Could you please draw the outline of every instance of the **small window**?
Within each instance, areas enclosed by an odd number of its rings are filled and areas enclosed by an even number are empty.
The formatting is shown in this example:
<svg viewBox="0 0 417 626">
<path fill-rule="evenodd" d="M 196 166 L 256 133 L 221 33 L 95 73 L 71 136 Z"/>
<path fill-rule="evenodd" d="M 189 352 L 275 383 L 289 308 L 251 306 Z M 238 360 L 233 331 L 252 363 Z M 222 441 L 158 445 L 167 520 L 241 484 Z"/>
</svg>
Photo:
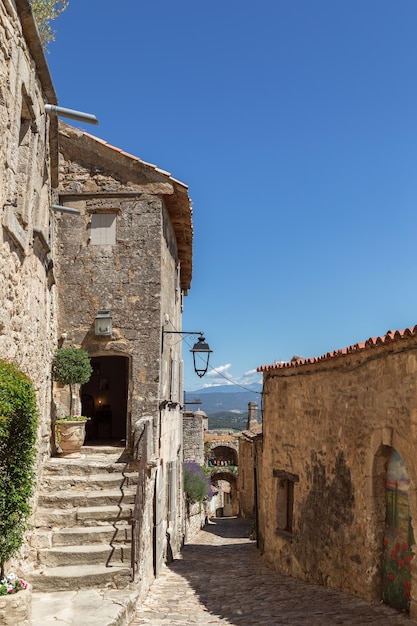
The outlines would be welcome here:
<svg viewBox="0 0 417 626">
<path fill-rule="evenodd" d="M 91 244 L 96 245 L 114 245 L 116 242 L 116 213 L 93 213 L 91 216 Z"/>
<path fill-rule="evenodd" d="M 300 481 L 298 475 L 279 470 L 274 470 L 273 473 L 274 477 L 278 478 L 277 493 L 277 526 L 276 530 L 277 534 L 286 538 L 291 538 L 293 530 L 294 491 L 294 484 Z"/>
</svg>

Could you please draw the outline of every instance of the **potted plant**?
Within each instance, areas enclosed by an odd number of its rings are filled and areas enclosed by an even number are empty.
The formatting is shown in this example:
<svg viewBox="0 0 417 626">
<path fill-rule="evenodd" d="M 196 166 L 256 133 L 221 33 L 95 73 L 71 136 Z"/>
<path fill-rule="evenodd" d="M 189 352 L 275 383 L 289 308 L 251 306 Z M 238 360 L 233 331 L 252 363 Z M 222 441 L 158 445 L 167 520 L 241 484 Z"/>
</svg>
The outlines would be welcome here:
<svg viewBox="0 0 417 626">
<path fill-rule="evenodd" d="M 53 379 L 63 385 L 69 385 L 70 400 L 69 405 L 69 415 L 60 417 L 55 421 L 57 442 L 64 456 L 78 454 L 84 442 L 85 436 L 85 424 L 88 418 L 77 414 L 74 406 L 79 398 L 75 394 L 75 389 L 79 389 L 79 385 L 83 384 L 89 381 L 92 371 L 90 360 L 86 351 L 80 348 L 69 347 L 57 349 L 52 368 L 52 373 Z"/>
<path fill-rule="evenodd" d="M 23 542 L 31 510 L 30 503 L 35 481 L 34 469 L 38 413 L 35 393 L 32 382 L 13 364 L 0 359 L 0 623 L 10 626 L 17 623 L 30 623 L 31 601 L 31 588 L 13 572 L 5 573 L 12 558 L 16 556 Z"/>
</svg>

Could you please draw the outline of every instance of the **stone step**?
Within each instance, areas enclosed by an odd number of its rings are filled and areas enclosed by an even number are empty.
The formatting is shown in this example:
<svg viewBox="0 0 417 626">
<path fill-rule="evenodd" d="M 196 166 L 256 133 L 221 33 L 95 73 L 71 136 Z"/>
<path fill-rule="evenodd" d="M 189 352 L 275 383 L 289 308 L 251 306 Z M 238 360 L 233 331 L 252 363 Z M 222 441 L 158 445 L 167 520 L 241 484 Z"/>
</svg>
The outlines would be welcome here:
<svg viewBox="0 0 417 626">
<path fill-rule="evenodd" d="M 89 490 L 108 489 L 132 486 L 137 485 L 138 476 L 137 472 L 128 472 L 122 474 L 118 472 L 100 472 L 102 473 L 78 475 L 44 474 L 41 486 L 43 492 L 63 490 L 67 490 L 71 488 L 78 490 Z"/>
<path fill-rule="evenodd" d="M 84 545 L 72 546 L 63 546 L 38 550 L 38 560 L 41 567 L 49 568 L 53 568 L 65 566 L 86 565 L 100 564 L 105 565 L 124 564 L 130 566 L 131 550 L 130 544 L 121 544 L 115 543 L 111 545 L 107 544 Z"/>
<path fill-rule="evenodd" d="M 35 523 L 36 528 L 66 527 L 83 526 L 97 526 L 103 523 L 106 524 L 118 522 L 124 520 L 130 521 L 133 515 L 134 505 L 123 503 L 119 506 L 110 505 L 102 506 L 74 507 L 66 509 L 38 508 L 36 512 Z"/>
<path fill-rule="evenodd" d="M 81 453 L 91 456 L 107 454 L 112 454 L 122 456 L 127 456 L 128 453 L 124 445 L 91 445 L 87 444 L 82 446 Z"/>
<path fill-rule="evenodd" d="M 129 543 L 131 540 L 132 526 L 126 521 L 124 521 L 113 525 L 109 524 L 104 524 L 97 526 L 89 526 L 48 529 L 37 528 L 37 531 L 30 536 L 30 545 L 35 549 L 49 548 L 61 546 L 91 545 L 94 544 L 111 544 L 112 542 L 125 543 Z"/>
<path fill-rule="evenodd" d="M 121 524 L 86 527 L 60 528 L 52 533 L 51 542 L 52 546 L 69 546 L 101 543 L 105 543 L 109 544 L 113 542 L 123 543 L 131 541 L 131 526 L 126 523 Z"/>
<path fill-rule="evenodd" d="M 88 588 L 97 587 L 101 587 L 124 588 L 128 586 L 130 579 L 130 567 L 126 565 L 115 565 L 108 567 L 101 565 L 77 565 L 75 566 L 66 566 L 43 569 L 25 574 L 25 579 L 32 584 L 34 591 L 39 591 L 50 592 L 51 590 L 58 591 L 71 591 Z"/>
<path fill-rule="evenodd" d="M 71 593 L 66 591 L 32 592 L 32 615 L 31 626 L 86 626 L 125 626 L 131 623 L 135 615 L 136 605 L 138 601 L 139 593 L 136 589 L 102 589 L 98 588 L 81 590 Z"/>
<path fill-rule="evenodd" d="M 38 502 L 40 507 L 44 509 L 48 507 L 59 508 L 63 510 L 81 507 L 88 507 L 107 506 L 123 504 L 133 504 L 135 499 L 136 491 L 136 487 L 127 487 L 122 489 L 86 491 L 74 489 L 57 491 L 53 493 L 41 493 Z"/>
<path fill-rule="evenodd" d="M 92 456 L 81 455 L 80 458 L 63 458 L 53 457 L 49 459 L 45 465 L 43 472 L 43 478 L 50 476 L 81 476 L 102 473 L 110 473 L 117 472 L 121 474 L 127 472 L 134 472 L 138 470 L 138 461 L 130 462 L 120 461 L 118 456 L 106 455 L 100 455 Z"/>
</svg>

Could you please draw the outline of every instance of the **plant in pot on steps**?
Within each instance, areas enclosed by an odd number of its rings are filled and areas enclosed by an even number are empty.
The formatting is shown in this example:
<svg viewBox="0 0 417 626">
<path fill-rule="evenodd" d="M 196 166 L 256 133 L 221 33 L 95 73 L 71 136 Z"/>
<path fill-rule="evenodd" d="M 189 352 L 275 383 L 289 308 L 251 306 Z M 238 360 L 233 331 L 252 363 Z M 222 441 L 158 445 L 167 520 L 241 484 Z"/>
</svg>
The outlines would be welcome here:
<svg viewBox="0 0 417 626">
<path fill-rule="evenodd" d="M 34 470 L 38 413 L 34 388 L 32 382 L 13 364 L 0 359 L 0 623 L 5 626 L 13 626 L 31 623 L 31 589 L 27 583 L 10 570 L 11 560 L 16 557 L 23 543 L 31 510 L 30 504 L 35 482 Z"/>
<path fill-rule="evenodd" d="M 55 424 L 57 442 L 64 456 L 78 454 L 84 442 L 85 436 L 85 424 L 89 418 L 76 413 L 75 409 L 75 405 L 79 399 L 79 386 L 89 381 L 92 373 L 92 369 L 89 357 L 86 351 L 81 348 L 68 347 L 66 348 L 60 348 L 56 351 L 53 363 L 52 370 L 53 379 L 63 385 L 68 385 L 70 397 L 69 408 L 69 415 L 56 419 Z M 75 394 L 75 390 L 77 390 L 78 398 Z"/>
</svg>

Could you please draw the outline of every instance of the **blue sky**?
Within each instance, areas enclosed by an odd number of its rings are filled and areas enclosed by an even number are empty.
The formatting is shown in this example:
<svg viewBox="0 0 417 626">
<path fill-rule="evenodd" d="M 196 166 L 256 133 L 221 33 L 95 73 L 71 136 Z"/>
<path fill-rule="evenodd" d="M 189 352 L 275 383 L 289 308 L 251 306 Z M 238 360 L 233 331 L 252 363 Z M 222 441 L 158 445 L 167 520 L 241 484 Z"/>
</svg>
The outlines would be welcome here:
<svg viewBox="0 0 417 626">
<path fill-rule="evenodd" d="M 183 330 L 203 330 L 213 351 L 211 363 L 219 373 L 242 385 L 262 378 L 253 372 L 258 366 L 298 356 L 313 357 L 387 332 L 417 324 L 416 255 L 417 154 L 417 3 L 413 0 L 260 0 L 256 3 L 234 0 L 200 3 L 189 0 L 130 1 L 118 6 L 108 0 L 71 0 L 68 9 L 53 23 L 58 35 L 47 56 L 60 105 L 93 113 L 100 119 L 99 127 L 74 124 L 168 171 L 188 185 L 194 212 L 194 269 L 192 287 L 185 301 Z M 214 371 L 200 381 L 194 373 L 187 349 L 193 338 L 184 343 L 186 390 L 227 381 Z"/>
</svg>

